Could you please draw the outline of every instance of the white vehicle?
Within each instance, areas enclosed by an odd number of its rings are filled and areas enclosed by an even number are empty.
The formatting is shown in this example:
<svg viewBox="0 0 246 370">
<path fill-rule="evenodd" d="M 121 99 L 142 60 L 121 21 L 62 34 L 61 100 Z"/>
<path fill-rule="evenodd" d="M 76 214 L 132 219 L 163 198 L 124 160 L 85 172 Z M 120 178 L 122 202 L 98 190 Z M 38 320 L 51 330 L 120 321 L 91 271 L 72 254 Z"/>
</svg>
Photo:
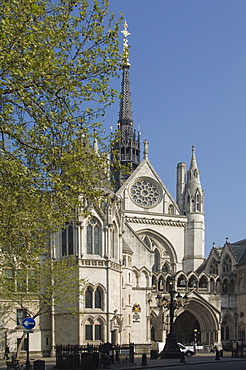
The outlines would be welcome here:
<svg viewBox="0 0 246 370">
<path fill-rule="evenodd" d="M 194 355 L 194 351 L 189 348 L 188 348 L 182 344 L 178 342 L 178 344 L 177 342 L 179 348 L 181 352 L 186 353 L 184 354 L 188 357 L 192 357 L 190 356 Z"/>
</svg>

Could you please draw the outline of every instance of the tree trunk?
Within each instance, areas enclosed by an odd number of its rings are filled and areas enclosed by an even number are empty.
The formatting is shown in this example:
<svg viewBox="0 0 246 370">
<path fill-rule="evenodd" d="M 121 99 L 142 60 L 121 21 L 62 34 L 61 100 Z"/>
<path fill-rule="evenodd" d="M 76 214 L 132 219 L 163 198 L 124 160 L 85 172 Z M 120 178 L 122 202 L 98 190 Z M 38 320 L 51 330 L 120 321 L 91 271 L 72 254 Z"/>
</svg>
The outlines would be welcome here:
<svg viewBox="0 0 246 370">
<path fill-rule="evenodd" d="M 24 342 L 25 336 L 26 338 L 26 333 L 23 333 L 17 349 L 16 355 L 16 359 L 19 360 L 20 354 L 21 349 Z"/>
</svg>

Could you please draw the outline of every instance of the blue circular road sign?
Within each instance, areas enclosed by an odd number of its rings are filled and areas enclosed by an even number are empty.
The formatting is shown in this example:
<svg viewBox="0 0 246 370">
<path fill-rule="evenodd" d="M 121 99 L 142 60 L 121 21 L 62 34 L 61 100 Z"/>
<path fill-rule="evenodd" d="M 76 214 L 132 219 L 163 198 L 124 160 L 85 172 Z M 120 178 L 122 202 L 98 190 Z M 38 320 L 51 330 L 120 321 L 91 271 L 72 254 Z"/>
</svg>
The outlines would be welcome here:
<svg viewBox="0 0 246 370">
<path fill-rule="evenodd" d="M 33 318 L 29 317 L 25 318 L 22 322 L 23 327 L 28 330 L 31 330 L 36 324 L 35 320 Z"/>
</svg>

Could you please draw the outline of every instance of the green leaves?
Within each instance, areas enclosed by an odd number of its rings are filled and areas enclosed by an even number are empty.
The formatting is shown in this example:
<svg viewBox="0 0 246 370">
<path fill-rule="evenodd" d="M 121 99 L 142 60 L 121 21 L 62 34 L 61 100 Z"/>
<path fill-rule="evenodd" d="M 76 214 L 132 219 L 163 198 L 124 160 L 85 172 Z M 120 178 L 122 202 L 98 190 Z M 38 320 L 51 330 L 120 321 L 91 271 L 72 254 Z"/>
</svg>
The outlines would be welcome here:
<svg viewBox="0 0 246 370">
<path fill-rule="evenodd" d="M 38 256 L 42 253 L 49 253 L 50 235 L 68 221 L 73 220 L 78 215 L 77 210 L 84 214 L 89 214 L 89 205 L 92 201 L 96 204 L 101 194 L 100 187 L 109 186 L 107 149 L 99 122 L 107 106 L 113 102 L 116 92 L 110 86 L 110 80 L 117 75 L 120 62 L 120 55 L 118 49 L 118 22 L 108 12 L 108 1 L 84 0 L 2 0 L 0 4 L 0 246 L 6 254 L 2 265 L 18 263 L 13 265 L 14 269 L 26 266 L 28 279 L 28 269 L 38 269 Z M 98 150 L 93 150 L 94 140 L 98 141 Z"/>
<path fill-rule="evenodd" d="M 1 34 L 0 43 L 0 79 L 1 83 L 0 136 L 0 159 L 2 171 L 0 169 L 0 191 L 4 194 L 2 203 L 9 201 L 2 218 L 2 230 L 0 230 L 0 244 L 8 241 L 2 239 L 7 222 L 6 217 L 11 218 L 12 229 L 17 230 L 23 216 L 23 226 L 29 224 L 24 220 L 28 219 L 32 229 L 56 229 L 58 225 L 64 223 L 63 215 L 68 216 L 68 208 L 73 209 L 77 205 L 79 193 L 92 200 L 99 195 L 97 189 L 105 180 L 108 165 L 104 155 L 95 154 L 91 148 L 95 134 L 92 128 L 96 125 L 98 139 L 100 139 L 97 121 L 104 114 L 106 106 L 112 102 L 116 93 L 109 85 L 110 79 L 116 75 L 120 59 L 117 38 L 118 25 L 112 16 L 107 16 L 108 1 L 67 1 L 31 0 L 11 1 L 5 0 L 0 3 Z M 81 136 L 86 137 L 87 145 L 81 145 Z M 52 201 L 56 205 L 47 210 L 47 205 Z M 44 223 L 46 212 L 49 226 Z M 15 181 L 15 186 L 10 185 Z"/>
</svg>

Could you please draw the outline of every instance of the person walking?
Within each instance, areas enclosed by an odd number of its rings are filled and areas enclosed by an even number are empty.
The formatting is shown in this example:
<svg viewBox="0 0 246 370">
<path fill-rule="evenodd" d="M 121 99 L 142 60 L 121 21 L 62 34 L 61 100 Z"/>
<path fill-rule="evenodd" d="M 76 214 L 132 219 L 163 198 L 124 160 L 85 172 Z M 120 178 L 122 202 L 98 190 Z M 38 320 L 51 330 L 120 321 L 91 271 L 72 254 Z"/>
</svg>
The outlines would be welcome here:
<svg viewBox="0 0 246 370">
<path fill-rule="evenodd" d="M 9 355 L 10 351 L 8 346 L 6 346 L 5 351 L 4 360 L 6 358 L 8 361 L 10 359 Z"/>
</svg>

